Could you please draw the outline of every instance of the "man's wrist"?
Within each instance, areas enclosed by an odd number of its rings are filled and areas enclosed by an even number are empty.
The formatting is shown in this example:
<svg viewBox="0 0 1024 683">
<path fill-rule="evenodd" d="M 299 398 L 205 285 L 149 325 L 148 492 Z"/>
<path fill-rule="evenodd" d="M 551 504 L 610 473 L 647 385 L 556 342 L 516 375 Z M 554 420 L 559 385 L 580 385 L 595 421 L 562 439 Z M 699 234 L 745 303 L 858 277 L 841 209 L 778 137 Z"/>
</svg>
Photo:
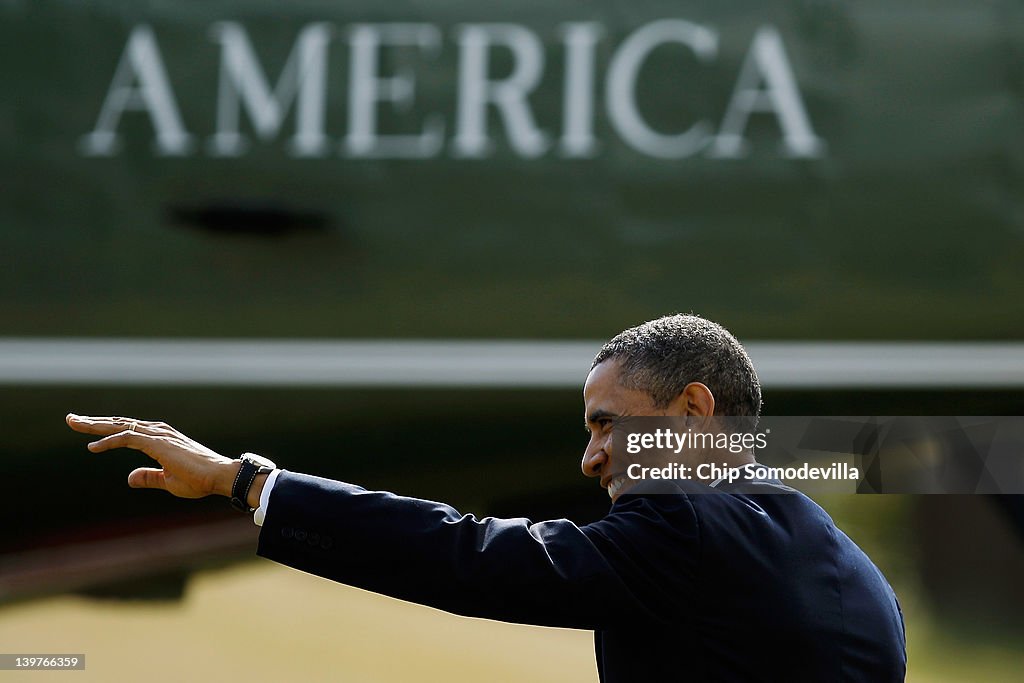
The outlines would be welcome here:
<svg viewBox="0 0 1024 683">
<path fill-rule="evenodd" d="M 232 489 L 242 465 L 241 460 L 225 461 L 216 476 L 213 491 L 216 494 L 231 498 L 233 493 Z M 260 503 L 260 497 L 270 473 L 261 473 L 256 475 L 247 493 L 246 502 L 250 508 L 258 508 Z"/>
<path fill-rule="evenodd" d="M 249 508 L 258 508 L 260 505 L 260 500 L 261 494 L 269 476 L 269 473 L 257 474 L 252 484 L 249 489 L 246 501 Z"/>
<path fill-rule="evenodd" d="M 231 460 L 225 462 L 218 472 L 213 489 L 213 493 L 231 498 L 233 484 L 241 467 L 241 460 Z"/>
</svg>

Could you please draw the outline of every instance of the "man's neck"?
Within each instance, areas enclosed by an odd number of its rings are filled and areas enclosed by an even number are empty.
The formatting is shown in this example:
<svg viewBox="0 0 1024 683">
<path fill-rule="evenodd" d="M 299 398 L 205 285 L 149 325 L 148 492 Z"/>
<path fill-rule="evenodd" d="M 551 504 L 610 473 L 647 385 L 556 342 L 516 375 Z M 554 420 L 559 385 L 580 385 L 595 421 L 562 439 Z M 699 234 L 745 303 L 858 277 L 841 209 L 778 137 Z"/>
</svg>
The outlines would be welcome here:
<svg viewBox="0 0 1024 683">
<path fill-rule="evenodd" d="M 703 463 L 713 464 L 730 469 L 741 467 L 745 465 L 756 463 L 756 459 L 752 451 L 747 451 L 743 453 L 735 453 L 731 452 L 726 449 L 716 449 L 707 452 L 702 459 Z"/>
</svg>

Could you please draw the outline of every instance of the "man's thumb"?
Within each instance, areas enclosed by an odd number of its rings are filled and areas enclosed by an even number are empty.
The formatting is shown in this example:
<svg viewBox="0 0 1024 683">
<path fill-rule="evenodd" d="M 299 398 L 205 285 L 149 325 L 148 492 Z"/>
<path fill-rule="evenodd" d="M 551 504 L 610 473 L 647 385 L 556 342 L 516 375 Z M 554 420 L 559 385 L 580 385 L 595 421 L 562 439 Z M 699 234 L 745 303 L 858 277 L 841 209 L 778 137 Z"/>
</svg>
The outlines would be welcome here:
<svg viewBox="0 0 1024 683">
<path fill-rule="evenodd" d="M 128 483 L 131 488 L 145 488 L 166 489 L 164 474 L 163 470 L 158 468 L 139 468 L 132 471 L 128 478 Z"/>
</svg>

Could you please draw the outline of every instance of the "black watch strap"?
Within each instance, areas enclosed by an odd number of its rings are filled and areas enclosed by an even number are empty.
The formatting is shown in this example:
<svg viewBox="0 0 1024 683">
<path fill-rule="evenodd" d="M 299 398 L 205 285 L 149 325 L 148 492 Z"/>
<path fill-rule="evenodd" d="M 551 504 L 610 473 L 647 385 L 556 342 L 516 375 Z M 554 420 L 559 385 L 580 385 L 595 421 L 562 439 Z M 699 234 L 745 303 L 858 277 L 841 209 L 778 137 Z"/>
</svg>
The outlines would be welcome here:
<svg viewBox="0 0 1024 683">
<path fill-rule="evenodd" d="M 241 465 L 232 486 L 230 504 L 236 509 L 243 512 L 252 512 L 256 510 L 247 504 L 248 493 L 257 475 L 261 471 L 261 466 L 247 458 L 243 457 L 241 460 Z"/>
</svg>

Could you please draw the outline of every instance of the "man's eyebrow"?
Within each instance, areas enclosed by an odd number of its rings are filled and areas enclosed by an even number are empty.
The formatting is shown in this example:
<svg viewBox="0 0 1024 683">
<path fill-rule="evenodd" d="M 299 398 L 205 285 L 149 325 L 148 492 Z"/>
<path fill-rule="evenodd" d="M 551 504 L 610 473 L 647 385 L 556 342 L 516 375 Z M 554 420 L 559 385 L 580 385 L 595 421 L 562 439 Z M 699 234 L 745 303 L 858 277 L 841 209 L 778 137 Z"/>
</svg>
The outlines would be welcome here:
<svg viewBox="0 0 1024 683">
<path fill-rule="evenodd" d="M 609 411 L 602 409 L 598 409 L 591 413 L 586 417 L 584 426 L 586 427 L 590 424 L 605 418 L 615 418 L 619 416 Z"/>
</svg>

